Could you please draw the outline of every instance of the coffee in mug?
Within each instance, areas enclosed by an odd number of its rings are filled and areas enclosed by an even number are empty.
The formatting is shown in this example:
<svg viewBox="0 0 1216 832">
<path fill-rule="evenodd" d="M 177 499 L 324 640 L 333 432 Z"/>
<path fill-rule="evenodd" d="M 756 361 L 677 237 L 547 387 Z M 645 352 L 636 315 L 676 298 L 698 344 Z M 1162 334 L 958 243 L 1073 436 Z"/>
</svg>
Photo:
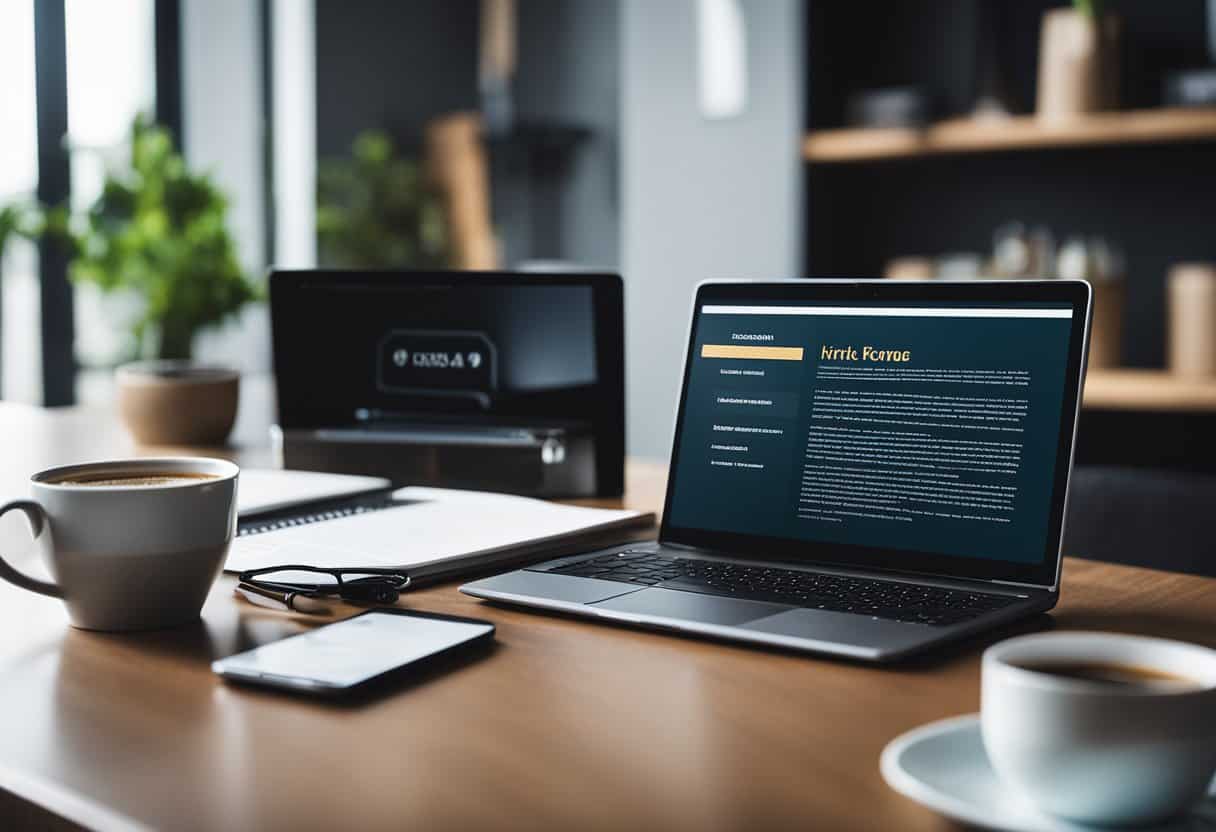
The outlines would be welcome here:
<svg viewBox="0 0 1216 832">
<path fill-rule="evenodd" d="M 14 509 L 26 513 L 55 582 L 40 581 L 17 571 L 0 557 L 0 577 L 31 591 L 62 598 L 73 625 L 85 629 L 119 631 L 167 628 L 196 621 L 210 588 L 221 569 L 236 528 L 236 491 L 239 468 L 225 460 L 183 457 L 138 459 L 65 466 L 36 473 L 29 480 L 33 499 L 14 501 L 0 507 L 0 515 Z"/>
<path fill-rule="evenodd" d="M 1016 664 L 1022 669 L 1078 681 L 1084 681 L 1102 685 L 1130 688 L 1140 687 L 1151 688 L 1172 687 L 1176 689 L 1198 689 L 1203 686 L 1199 681 L 1185 676 L 1146 666 L 1111 662 L 1087 661 L 1047 661 Z"/>
<path fill-rule="evenodd" d="M 219 478 L 214 475 L 175 471 L 123 472 L 122 471 L 96 473 L 89 475 L 77 475 L 54 481 L 54 484 L 80 486 L 124 486 L 129 487 L 180 484 Z"/>
</svg>

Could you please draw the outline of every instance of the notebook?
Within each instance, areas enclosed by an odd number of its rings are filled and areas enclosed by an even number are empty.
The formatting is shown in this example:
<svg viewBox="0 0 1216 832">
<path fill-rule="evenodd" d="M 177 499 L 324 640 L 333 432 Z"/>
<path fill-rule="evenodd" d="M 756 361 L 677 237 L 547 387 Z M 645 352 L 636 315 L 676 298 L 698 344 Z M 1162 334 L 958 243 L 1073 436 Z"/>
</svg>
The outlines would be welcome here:
<svg viewBox="0 0 1216 832">
<path fill-rule="evenodd" d="M 242 468 L 238 481 L 238 514 L 242 520 L 257 515 L 324 500 L 329 500 L 388 489 L 392 483 L 386 478 L 276 469 L 258 469 Z"/>
<path fill-rule="evenodd" d="M 598 536 L 654 525 L 654 513 L 564 505 L 530 498 L 493 493 L 422 487 L 359 492 L 353 480 L 375 479 L 325 475 L 354 495 L 318 501 L 315 488 L 305 504 L 249 513 L 242 513 L 238 534 L 231 547 L 224 569 L 231 572 L 287 564 L 355 569 L 372 566 L 404 569 L 416 581 L 438 580 L 468 571 L 543 554 Z M 289 491 L 285 478 L 295 476 L 297 472 L 282 472 L 285 476 L 263 477 L 281 472 L 241 472 L 248 492 L 250 483 L 277 487 L 279 495 Z M 249 494 L 241 498 L 241 505 L 273 505 L 268 496 Z"/>
</svg>

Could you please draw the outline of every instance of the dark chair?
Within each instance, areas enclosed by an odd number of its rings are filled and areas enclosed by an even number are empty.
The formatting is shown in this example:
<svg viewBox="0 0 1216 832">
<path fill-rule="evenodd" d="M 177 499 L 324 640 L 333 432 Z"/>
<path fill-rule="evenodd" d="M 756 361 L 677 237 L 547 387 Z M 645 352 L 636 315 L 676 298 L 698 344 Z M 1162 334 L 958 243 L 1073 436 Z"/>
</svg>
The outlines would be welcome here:
<svg viewBox="0 0 1216 832">
<path fill-rule="evenodd" d="M 1077 466 L 1073 473 L 1064 540 L 1064 554 L 1098 560 L 1216 577 L 1216 475 L 1157 469 L 1104 466 Z"/>
</svg>

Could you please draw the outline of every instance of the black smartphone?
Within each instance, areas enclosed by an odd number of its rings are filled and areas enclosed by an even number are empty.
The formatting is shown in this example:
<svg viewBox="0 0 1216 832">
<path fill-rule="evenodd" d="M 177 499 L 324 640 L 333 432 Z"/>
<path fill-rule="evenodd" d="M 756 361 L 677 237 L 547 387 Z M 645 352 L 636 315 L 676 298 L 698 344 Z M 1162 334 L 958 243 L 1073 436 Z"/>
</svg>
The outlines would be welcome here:
<svg viewBox="0 0 1216 832">
<path fill-rule="evenodd" d="M 212 670 L 227 680 L 325 696 L 337 696 L 385 679 L 433 658 L 487 644 L 494 638 L 495 625 L 484 620 L 389 608 L 374 610 L 213 662 Z"/>
</svg>

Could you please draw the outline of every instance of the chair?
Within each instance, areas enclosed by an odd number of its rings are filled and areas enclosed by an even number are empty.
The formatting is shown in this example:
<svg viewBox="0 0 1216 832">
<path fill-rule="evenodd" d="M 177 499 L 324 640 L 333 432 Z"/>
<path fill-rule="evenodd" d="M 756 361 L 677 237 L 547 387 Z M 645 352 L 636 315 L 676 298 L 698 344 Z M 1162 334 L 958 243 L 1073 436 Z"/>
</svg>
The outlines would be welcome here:
<svg viewBox="0 0 1216 832">
<path fill-rule="evenodd" d="M 1106 466 L 1077 466 L 1073 473 L 1064 540 L 1064 554 L 1083 558 L 1216 577 L 1216 537 L 1213 522 L 1216 506 L 1216 475 L 1159 469 Z"/>
</svg>

